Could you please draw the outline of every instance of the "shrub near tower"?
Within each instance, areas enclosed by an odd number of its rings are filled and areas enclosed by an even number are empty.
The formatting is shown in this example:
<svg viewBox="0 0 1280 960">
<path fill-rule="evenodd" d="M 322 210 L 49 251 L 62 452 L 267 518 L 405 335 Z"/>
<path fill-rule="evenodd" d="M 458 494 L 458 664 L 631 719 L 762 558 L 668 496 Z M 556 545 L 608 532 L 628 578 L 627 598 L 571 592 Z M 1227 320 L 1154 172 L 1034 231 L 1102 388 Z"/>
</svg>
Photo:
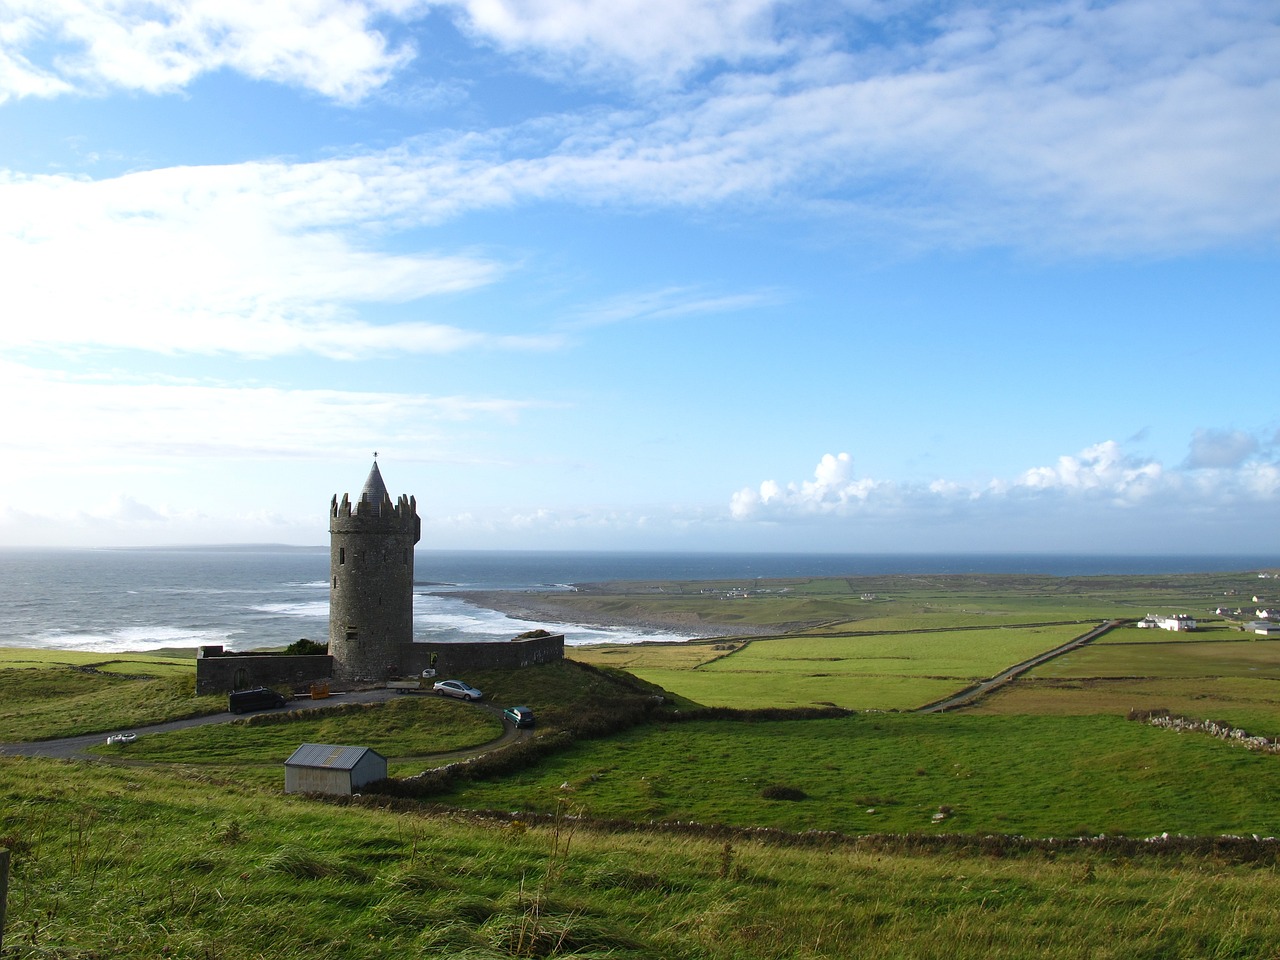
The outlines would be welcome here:
<svg viewBox="0 0 1280 960">
<path fill-rule="evenodd" d="M 352 506 L 347 494 L 332 499 L 330 512 L 331 576 L 329 651 L 333 657 L 335 680 L 348 682 L 379 681 L 399 673 L 399 653 L 413 638 L 414 545 L 419 541 L 421 525 L 414 498 L 403 495 L 393 504 L 375 460 L 358 501 Z"/>
</svg>

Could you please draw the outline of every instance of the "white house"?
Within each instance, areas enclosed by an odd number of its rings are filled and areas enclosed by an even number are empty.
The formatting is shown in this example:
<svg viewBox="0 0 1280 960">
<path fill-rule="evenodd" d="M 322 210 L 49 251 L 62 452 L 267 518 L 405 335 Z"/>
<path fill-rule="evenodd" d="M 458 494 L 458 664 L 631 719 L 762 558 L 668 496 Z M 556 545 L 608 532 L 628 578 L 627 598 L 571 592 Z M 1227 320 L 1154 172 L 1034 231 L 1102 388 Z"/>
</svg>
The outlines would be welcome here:
<svg viewBox="0 0 1280 960">
<path fill-rule="evenodd" d="M 1182 614 L 1172 616 L 1162 617 L 1153 614 L 1149 614 L 1136 624 L 1140 628 L 1157 628 L 1179 632 L 1197 630 L 1197 623 L 1190 615 Z"/>
<path fill-rule="evenodd" d="M 320 744 L 303 744 L 285 761 L 285 793 L 317 793 L 350 795 L 366 784 L 387 778 L 387 759 L 372 749 L 361 747 Z"/>
</svg>

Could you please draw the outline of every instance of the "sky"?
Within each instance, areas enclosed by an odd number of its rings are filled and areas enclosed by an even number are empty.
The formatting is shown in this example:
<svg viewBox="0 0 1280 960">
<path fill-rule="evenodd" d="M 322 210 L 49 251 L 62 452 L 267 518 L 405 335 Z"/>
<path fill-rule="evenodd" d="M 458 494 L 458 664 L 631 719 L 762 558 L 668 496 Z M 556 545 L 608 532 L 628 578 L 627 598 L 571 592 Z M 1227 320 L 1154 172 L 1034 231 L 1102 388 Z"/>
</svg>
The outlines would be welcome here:
<svg viewBox="0 0 1280 960">
<path fill-rule="evenodd" d="M 1071 0 L 1043 3 L 786 0 L 2 0 L 0 17 L 0 547 L 326 542 L 330 497 L 360 490 L 375 455 L 390 491 L 416 497 L 425 548 L 859 552 L 1275 553 L 1280 522 L 1280 413 L 1275 376 L 1280 318 L 1280 8 L 1271 0 Z"/>
</svg>

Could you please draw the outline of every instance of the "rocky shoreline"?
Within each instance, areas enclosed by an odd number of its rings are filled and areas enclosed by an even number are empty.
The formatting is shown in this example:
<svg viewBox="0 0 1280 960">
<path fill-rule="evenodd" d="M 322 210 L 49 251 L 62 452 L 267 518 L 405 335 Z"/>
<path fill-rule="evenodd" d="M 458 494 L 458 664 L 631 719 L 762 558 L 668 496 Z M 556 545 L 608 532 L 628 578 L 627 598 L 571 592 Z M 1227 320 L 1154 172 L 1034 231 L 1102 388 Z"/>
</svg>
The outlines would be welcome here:
<svg viewBox="0 0 1280 960">
<path fill-rule="evenodd" d="M 744 629 L 742 625 L 709 623 L 680 611 L 649 611 L 641 618 L 602 612 L 573 601 L 581 595 L 532 591 L 483 591 L 437 593 L 518 619 L 548 624 L 571 624 L 600 628 L 623 627 L 638 630 L 682 634 L 691 639 L 712 639 L 754 632 L 766 633 L 772 631 Z"/>
</svg>

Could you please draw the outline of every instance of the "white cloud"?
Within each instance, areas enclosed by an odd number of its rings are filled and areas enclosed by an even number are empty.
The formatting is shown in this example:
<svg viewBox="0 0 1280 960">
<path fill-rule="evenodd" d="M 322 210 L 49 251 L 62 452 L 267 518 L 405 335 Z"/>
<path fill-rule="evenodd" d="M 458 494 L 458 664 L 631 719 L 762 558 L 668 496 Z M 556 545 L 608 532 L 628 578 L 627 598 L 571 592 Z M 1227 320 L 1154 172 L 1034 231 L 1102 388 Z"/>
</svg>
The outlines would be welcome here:
<svg viewBox="0 0 1280 960">
<path fill-rule="evenodd" d="M 377 326 L 357 319 L 352 304 L 405 302 L 493 283 L 502 270 L 499 264 L 477 256 L 384 252 L 370 244 L 384 228 L 373 220 L 387 201 L 342 163 L 294 166 L 270 164 L 160 170 L 95 182 L 60 176 L 20 177 L 0 175 L 0 262 L 5 281 L 0 294 L 8 321 L 0 330 L 0 346 L 89 345 L 171 352 L 222 352 L 261 356 L 309 352 L 340 358 L 400 352 L 448 352 L 480 346 L 514 349 L 547 348 L 558 341 L 550 337 L 497 337 L 421 320 Z"/>
<path fill-rule="evenodd" d="M 409 46 L 391 47 L 373 24 L 381 17 L 405 18 L 424 6 L 407 0 L 274 0 L 265 4 L 246 0 L 9 0 L 0 12 L 0 103 L 8 98 L 116 88 L 156 94 L 177 91 L 202 74 L 222 69 L 236 70 L 251 78 L 296 85 L 341 102 L 356 102 L 384 83 L 415 54 Z M 56 51 L 40 64 L 32 61 L 47 49 Z"/>
<path fill-rule="evenodd" d="M 759 517 L 777 519 L 788 515 L 806 517 L 825 515 L 844 515 L 873 497 L 890 495 L 893 485 L 866 479 L 855 479 L 852 474 L 852 460 L 848 453 L 824 454 L 815 469 L 813 480 L 783 486 L 772 480 L 766 480 L 756 488 L 744 488 L 731 496 L 730 513 L 736 519 L 751 519 Z"/>
<path fill-rule="evenodd" d="M 576 329 L 596 327 L 620 323 L 655 321 L 711 315 L 742 310 L 778 302 L 778 294 L 766 290 L 741 294 L 710 295 L 690 288 L 674 287 L 621 295 L 583 309 L 577 319 L 570 321 L 569 326 Z"/>
<path fill-rule="evenodd" d="M 501 153 L 507 135 L 460 142 L 423 165 L 440 169 L 446 189 L 464 177 L 470 202 L 485 206 L 550 198 L 579 202 L 701 207 L 726 203 L 767 203 L 920 242 L 957 246 L 1010 243 L 1070 252 L 1171 253 L 1254 239 L 1270 242 L 1280 223 L 1280 157 L 1267 133 L 1280 108 L 1280 31 L 1263 4 L 1212 5 L 1189 2 L 1175 4 L 1114 3 L 1103 7 L 1064 3 L 1021 10 L 969 8 L 965 14 L 889 35 L 900 39 L 892 46 L 855 49 L 817 37 L 800 53 L 780 57 L 758 70 L 722 71 L 686 91 L 647 99 L 635 109 L 540 120 L 509 134 L 522 156 L 477 164 L 464 159 Z M 438 193 L 429 205 L 445 214 L 456 201 Z"/>
<path fill-rule="evenodd" d="M 691 5 L 477 1 L 464 6 L 476 30 L 508 46 L 598 52 L 647 70 L 684 70 L 699 56 L 723 61 L 686 90 L 645 98 L 632 108 L 538 117 L 515 127 L 311 163 L 268 162 L 144 171 L 101 181 L 0 174 L 0 248 L 5 346 L 37 343 L 276 355 L 308 350 L 331 355 L 553 345 L 553 340 L 501 340 L 424 320 L 380 328 L 357 319 L 359 304 L 407 302 L 493 283 L 505 267 L 474 251 L 397 250 L 398 232 L 486 209 L 548 201 L 621 206 L 702 208 L 730 204 L 769 204 L 776 210 L 834 218 L 856 230 L 892 233 L 902 241 L 958 246 L 1009 243 L 1071 251 L 1164 253 L 1274 238 L 1280 229 L 1280 155 L 1268 134 L 1280 109 L 1280 29 L 1262 3 L 1058 3 L 1023 10 L 971 5 L 929 22 L 915 5 L 864 8 L 864 16 L 902 16 L 879 46 L 857 31 L 841 37 L 807 5 L 771 7 L 757 0 L 709 0 Z M 283 4 L 22 0 L 0 15 L 0 81 L 52 93 L 87 79 L 159 89 L 217 66 L 314 86 L 334 96 L 358 96 L 394 69 L 406 51 L 388 51 L 372 25 L 382 16 L 407 20 L 424 14 L 422 4 L 296 0 Z M 666 289 L 642 301 L 606 303 L 583 324 L 735 308 L 743 299 Z M 28 47 L 58 47 L 70 36 L 88 45 L 52 73 L 21 58 Z M 129 64 L 154 59 L 155 78 Z"/>
<path fill-rule="evenodd" d="M 1139 500 L 1157 489 L 1163 474 L 1160 464 L 1127 457 L 1115 441 L 1106 441 L 1089 447 L 1076 456 L 1062 456 L 1054 466 L 1042 466 L 1026 471 L 1012 485 L 1012 489 L 1047 490 L 1056 489 L 1073 492 L 1101 493 L 1113 498 L 1118 502 Z"/>
<path fill-rule="evenodd" d="M 1234 469 L 1171 471 L 1157 461 L 1128 454 L 1115 441 L 1104 441 L 1073 455 L 1061 456 L 1055 464 L 1030 468 L 1013 479 L 996 479 L 980 486 L 943 478 L 924 485 L 855 477 L 849 454 L 824 455 L 816 467 L 813 481 L 782 484 L 772 480 L 736 491 L 730 498 L 730 515 L 736 520 L 787 523 L 826 518 L 884 519 L 908 514 L 918 519 L 968 517 L 970 522 L 1000 515 L 1020 515 L 1029 509 L 1052 512 L 1060 505 L 1073 504 L 1089 513 L 1095 521 L 1121 510 L 1136 514 L 1141 507 L 1152 517 L 1174 515 L 1181 510 L 1226 516 L 1246 504 L 1276 506 L 1280 499 L 1280 464 L 1253 459 L 1233 464 Z"/>
<path fill-rule="evenodd" d="M 751 57 L 775 57 L 787 47 L 774 31 L 774 13 L 782 5 L 773 0 L 688 0 L 657 2 L 653 0 L 454 0 L 464 13 L 466 26 L 473 34 L 510 51 L 531 51 L 545 55 L 547 65 L 562 71 L 612 71 L 622 68 L 641 79 L 669 82 L 711 60 L 739 61 Z"/>
<path fill-rule="evenodd" d="M 211 383 L 119 382 L 48 374 L 9 363 L 0 363 L 0 408 L 24 412 L 9 419 L 0 441 L 6 463 L 63 459 L 103 469 L 120 462 L 183 460 L 205 457 L 270 460 L 333 455 L 338 450 L 364 451 L 374 423 L 382 444 L 425 454 L 435 447 L 443 424 L 478 419 L 513 420 L 538 402 L 487 397 L 434 396 L 418 394 L 296 389 Z"/>
</svg>

